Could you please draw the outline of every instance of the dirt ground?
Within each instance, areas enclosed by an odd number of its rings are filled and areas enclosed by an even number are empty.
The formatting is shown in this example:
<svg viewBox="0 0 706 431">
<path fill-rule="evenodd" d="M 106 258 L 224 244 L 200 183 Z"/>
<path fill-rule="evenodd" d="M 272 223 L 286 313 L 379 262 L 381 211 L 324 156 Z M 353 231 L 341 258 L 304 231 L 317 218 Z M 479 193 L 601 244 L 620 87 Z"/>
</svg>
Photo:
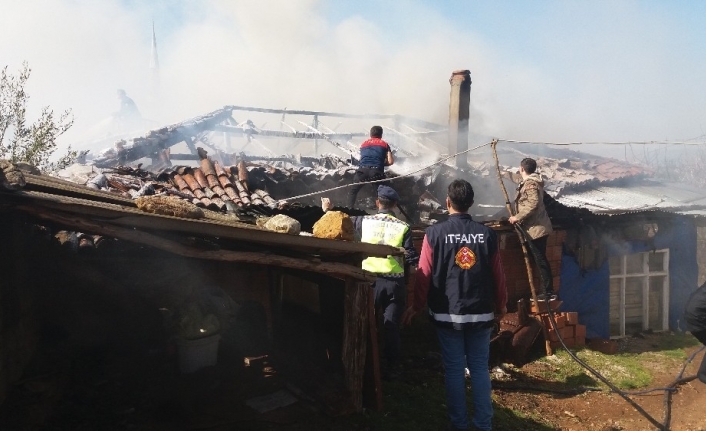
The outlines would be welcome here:
<svg viewBox="0 0 706 431">
<path fill-rule="evenodd" d="M 497 388 L 494 392 L 498 404 L 516 411 L 520 411 L 551 424 L 551 429 L 568 431 L 589 430 L 614 431 L 639 431 L 656 429 L 648 420 L 618 394 L 605 392 L 589 392 L 571 396 L 548 393 L 533 393 L 529 391 L 506 391 Z M 678 386 L 678 391 L 673 394 L 671 405 L 671 431 L 687 431 L 706 430 L 706 386 L 697 379 Z M 665 420 L 665 392 L 657 391 L 641 396 L 630 397 L 649 414 L 660 423 Z M 667 386 L 675 380 L 680 369 L 669 372 L 662 371 L 653 373 L 654 383 L 649 387 L 654 388 Z M 648 335 L 643 338 L 631 339 L 627 351 L 637 352 L 648 351 L 653 337 L 659 335 Z M 704 352 L 698 354 L 685 370 L 684 377 L 694 376 Z M 523 371 L 532 372 L 533 363 L 523 366 Z M 690 355 L 701 347 L 688 348 L 686 352 Z"/>
<path fill-rule="evenodd" d="M 407 350 L 402 379 L 383 383 L 384 408 L 381 412 L 369 411 L 343 417 L 332 417 L 304 394 L 297 394 L 290 380 L 282 378 L 266 359 L 247 366 L 233 366 L 239 362 L 221 355 L 218 365 L 190 375 L 179 375 L 174 352 L 147 351 L 140 356 L 119 356 L 104 350 L 84 351 L 68 360 L 50 349 L 41 353 L 22 381 L 17 384 L 0 410 L 0 429 L 13 431 L 46 430 L 118 430 L 183 431 L 278 430 L 389 431 L 404 430 L 437 431 L 446 425 L 443 385 L 443 371 L 429 349 L 433 344 L 405 337 L 408 348 L 419 346 L 417 351 Z M 493 394 L 496 410 L 496 430 L 514 430 L 543 431 L 560 430 L 639 431 L 656 429 L 619 395 L 606 392 L 588 392 L 578 395 L 569 395 L 556 392 L 538 392 L 529 379 L 520 377 L 495 383 Z M 680 385 L 672 400 L 670 429 L 674 431 L 706 430 L 706 385 L 696 380 Z M 261 414 L 247 406 L 247 401 L 259 396 L 272 394 L 284 389 L 297 395 L 298 402 Z M 632 398 L 660 423 L 665 419 L 664 392 L 660 391 Z M 647 335 L 627 341 L 624 351 L 649 352 L 657 335 Z M 667 385 L 674 381 L 680 369 L 656 371 L 651 388 Z M 693 376 L 702 357 L 702 351 L 685 370 L 684 376 Z M 522 375 L 532 375 L 533 367 L 542 367 L 536 361 L 521 367 Z M 501 388 L 501 383 L 515 385 L 515 389 Z M 700 348 L 695 346 L 685 350 L 690 354 Z"/>
</svg>

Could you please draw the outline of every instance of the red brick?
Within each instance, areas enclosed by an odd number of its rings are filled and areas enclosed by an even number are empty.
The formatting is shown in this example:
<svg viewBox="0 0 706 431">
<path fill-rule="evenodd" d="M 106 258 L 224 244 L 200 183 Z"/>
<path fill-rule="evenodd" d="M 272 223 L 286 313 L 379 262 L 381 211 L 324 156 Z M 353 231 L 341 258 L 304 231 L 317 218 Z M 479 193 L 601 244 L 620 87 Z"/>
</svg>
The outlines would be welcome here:
<svg viewBox="0 0 706 431">
<path fill-rule="evenodd" d="M 576 346 L 576 339 L 572 337 L 570 338 L 564 338 L 563 340 L 565 345 L 570 348 Z"/>
<path fill-rule="evenodd" d="M 560 329 L 564 328 L 566 325 L 566 318 L 563 314 L 559 313 L 557 313 L 554 315 L 556 326 L 559 330 Z"/>
<path fill-rule="evenodd" d="M 577 348 L 578 347 L 583 346 L 585 346 L 585 338 L 581 338 L 577 337 L 575 339 Z"/>
<path fill-rule="evenodd" d="M 575 326 L 575 334 L 576 338 L 585 338 L 586 334 L 586 326 L 584 325 L 580 325 L 580 324 Z"/>
<path fill-rule="evenodd" d="M 548 328 L 547 333 L 550 341 L 558 342 L 558 337 L 557 332 L 550 328 Z"/>
<path fill-rule="evenodd" d="M 562 338 L 566 339 L 567 338 L 573 338 L 575 337 L 574 326 L 565 326 L 565 327 L 561 329 L 561 334 Z"/>
<path fill-rule="evenodd" d="M 570 325 L 577 325 L 578 323 L 578 313 L 576 312 L 568 312 L 566 313 L 567 317 L 567 323 Z"/>
</svg>

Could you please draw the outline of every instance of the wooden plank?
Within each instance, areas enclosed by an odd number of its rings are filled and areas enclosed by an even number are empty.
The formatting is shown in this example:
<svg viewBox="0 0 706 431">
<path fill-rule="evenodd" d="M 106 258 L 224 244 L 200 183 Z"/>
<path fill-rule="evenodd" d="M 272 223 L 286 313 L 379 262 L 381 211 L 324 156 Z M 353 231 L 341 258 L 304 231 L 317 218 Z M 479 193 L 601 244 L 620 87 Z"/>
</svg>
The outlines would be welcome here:
<svg viewBox="0 0 706 431">
<path fill-rule="evenodd" d="M 78 198 L 83 198 L 101 202 L 105 202 L 134 207 L 136 206 L 133 200 L 108 191 L 99 190 L 95 190 L 82 185 L 58 178 L 45 175 L 36 175 L 23 172 L 26 184 L 24 189 L 29 191 L 56 192 Z"/>
<path fill-rule="evenodd" d="M 362 394 L 368 332 L 369 283 L 358 281 L 347 277 L 345 286 L 343 344 L 342 349 L 342 358 L 344 369 L 344 383 L 351 394 L 356 411 L 362 411 Z"/>
<path fill-rule="evenodd" d="M 29 204 L 17 205 L 17 208 L 26 211 L 31 211 L 34 204 L 66 213 L 73 213 L 88 217 L 101 217 L 113 224 L 128 227 L 171 231 L 211 236 L 275 246 L 305 249 L 317 254 L 338 253 L 360 254 L 366 256 L 375 256 L 400 255 L 404 254 L 404 249 L 390 246 L 348 241 L 341 241 L 309 237 L 288 235 L 265 230 L 256 226 L 243 223 L 228 223 L 215 221 L 186 219 L 142 212 L 138 209 L 80 199 L 37 192 L 16 192 L 0 195 L 0 200 L 8 200 L 13 198 L 26 199 Z"/>
<path fill-rule="evenodd" d="M 187 257 L 202 259 L 249 263 L 296 269 L 349 278 L 374 280 L 374 275 L 364 271 L 359 267 L 337 262 L 323 262 L 290 257 L 267 253 L 224 250 L 205 250 L 184 245 L 143 231 L 115 226 L 108 223 L 95 221 L 90 219 L 75 215 L 52 211 L 38 209 L 33 214 L 43 219 L 67 226 L 80 231 L 103 235 L 146 245 L 172 253 Z"/>
</svg>

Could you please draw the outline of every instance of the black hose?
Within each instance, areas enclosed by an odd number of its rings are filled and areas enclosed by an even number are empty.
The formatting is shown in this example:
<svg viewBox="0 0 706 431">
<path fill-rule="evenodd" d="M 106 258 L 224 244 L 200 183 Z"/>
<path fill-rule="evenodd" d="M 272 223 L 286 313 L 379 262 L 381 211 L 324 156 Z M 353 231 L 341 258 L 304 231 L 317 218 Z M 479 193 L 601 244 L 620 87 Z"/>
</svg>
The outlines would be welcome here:
<svg viewBox="0 0 706 431">
<path fill-rule="evenodd" d="M 549 297 L 545 303 L 552 329 L 555 331 L 562 346 L 573 359 L 597 378 L 605 384 L 614 392 L 620 396 L 641 414 L 659 430 L 667 431 L 663 424 L 658 421 L 648 413 L 637 403 L 628 397 L 628 395 L 608 380 L 596 370 L 576 356 L 566 345 L 563 339 L 560 335 L 555 320 L 554 313 L 549 304 Z M 536 262 L 540 259 L 547 259 L 537 249 L 532 242 L 532 239 L 523 227 L 518 223 L 513 225 L 521 235 L 525 241 Z M 543 286 L 547 285 L 546 276 L 541 270 L 539 274 Z M 537 306 L 539 310 L 539 304 Z"/>
</svg>

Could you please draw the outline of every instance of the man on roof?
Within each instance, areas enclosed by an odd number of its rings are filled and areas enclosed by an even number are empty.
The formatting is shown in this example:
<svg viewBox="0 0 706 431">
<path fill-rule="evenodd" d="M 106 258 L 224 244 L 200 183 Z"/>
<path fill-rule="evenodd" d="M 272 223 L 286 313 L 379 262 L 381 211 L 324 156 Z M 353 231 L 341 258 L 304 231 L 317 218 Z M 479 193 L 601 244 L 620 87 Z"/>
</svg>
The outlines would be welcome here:
<svg viewBox="0 0 706 431">
<path fill-rule="evenodd" d="M 390 166 L 394 164 L 394 158 L 388 143 L 382 140 L 383 127 L 375 125 L 370 130 L 370 139 L 366 140 L 361 146 L 360 151 L 360 161 L 354 177 L 354 184 L 349 190 L 347 198 L 347 207 L 353 209 L 357 195 L 366 182 L 384 179 L 384 166 Z"/>
</svg>

